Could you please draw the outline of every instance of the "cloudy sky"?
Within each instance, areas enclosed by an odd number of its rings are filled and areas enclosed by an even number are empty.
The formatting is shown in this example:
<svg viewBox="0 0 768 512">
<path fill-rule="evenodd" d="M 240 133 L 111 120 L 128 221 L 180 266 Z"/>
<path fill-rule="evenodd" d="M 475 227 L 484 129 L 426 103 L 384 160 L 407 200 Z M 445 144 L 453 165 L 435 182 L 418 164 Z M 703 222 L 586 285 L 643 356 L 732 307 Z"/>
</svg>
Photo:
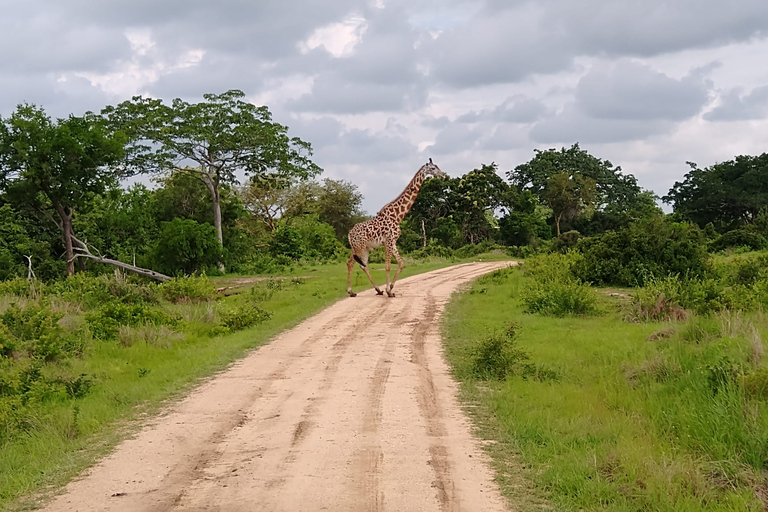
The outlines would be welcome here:
<svg viewBox="0 0 768 512">
<path fill-rule="evenodd" d="M 502 173 L 532 158 L 534 149 L 560 148 L 578 142 L 593 155 L 608 159 L 637 176 L 641 185 L 662 195 L 687 171 L 686 160 L 706 166 L 744 154 L 768 152 L 768 0 L 467 0 L 276 0 L 164 1 L 4 0 L 0 22 L 0 115 L 9 115 L 21 101 L 38 104 L 57 117 L 97 110 L 139 94 L 168 99 L 202 100 L 202 94 L 241 88 L 252 102 L 269 106 L 276 120 L 313 145 L 315 161 L 325 169 L 324 176 L 354 182 L 365 196 L 364 208 L 372 213 L 400 192 L 415 171 L 430 157 L 446 172 L 455 177 L 494 160 Z"/>
</svg>

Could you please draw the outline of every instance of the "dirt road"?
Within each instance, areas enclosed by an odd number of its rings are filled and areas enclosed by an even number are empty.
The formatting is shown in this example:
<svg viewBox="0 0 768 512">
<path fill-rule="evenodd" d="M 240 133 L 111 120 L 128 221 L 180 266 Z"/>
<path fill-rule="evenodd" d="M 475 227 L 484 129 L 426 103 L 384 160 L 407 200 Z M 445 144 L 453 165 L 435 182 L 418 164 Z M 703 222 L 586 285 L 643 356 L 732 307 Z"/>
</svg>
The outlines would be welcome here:
<svg viewBox="0 0 768 512">
<path fill-rule="evenodd" d="M 397 282 L 397 297 L 376 296 L 372 290 L 341 301 L 280 336 L 203 385 L 122 444 L 111 454 L 68 487 L 44 509 L 48 511 L 354 511 L 506 511 L 485 459 L 456 400 L 456 387 L 441 356 L 438 323 L 445 302 L 458 285 L 508 263 L 471 263 L 427 273 Z"/>
</svg>

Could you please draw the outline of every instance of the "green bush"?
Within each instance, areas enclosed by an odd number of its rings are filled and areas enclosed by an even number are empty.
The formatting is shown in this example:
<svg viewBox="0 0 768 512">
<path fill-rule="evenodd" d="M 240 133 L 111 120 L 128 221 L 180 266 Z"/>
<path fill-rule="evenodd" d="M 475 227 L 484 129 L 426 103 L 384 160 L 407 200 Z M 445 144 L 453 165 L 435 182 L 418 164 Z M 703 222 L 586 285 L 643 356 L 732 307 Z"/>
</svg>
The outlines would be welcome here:
<svg viewBox="0 0 768 512">
<path fill-rule="evenodd" d="M 497 380 L 502 381 L 514 376 L 518 376 L 524 379 L 532 378 L 536 380 L 557 380 L 558 376 L 556 372 L 539 367 L 532 362 L 529 354 L 518 347 L 515 341 L 520 327 L 516 324 L 510 324 L 505 331 L 493 333 L 482 340 L 474 351 L 472 359 L 472 374 L 477 378 L 485 380 Z"/>
<path fill-rule="evenodd" d="M 625 228 L 607 232 L 599 236 L 579 240 L 577 247 L 584 257 L 573 268 L 575 275 L 583 281 L 599 285 L 642 286 L 653 277 L 659 278 L 675 274 L 692 278 L 704 275 L 708 267 L 708 257 L 704 236 L 701 230 L 693 224 L 671 222 L 662 216 L 654 216 L 631 224 Z"/>
<path fill-rule="evenodd" d="M 589 315 L 597 312 L 595 292 L 591 287 L 573 276 L 573 269 L 582 259 L 581 255 L 572 251 L 565 254 L 553 253 L 534 257 L 527 260 L 523 266 L 525 273 L 532 278 L 530 282 L 523 291 L 521 298 L 527 312 L 560 317 L 570 315 Z"/>
<path fill-rule="evenodd" d="M 220 313 L 220 321 L 221 325 L 232 331 L 238 331 L 264 322 L 270 319 L 272 314 L 262 309 L 256 305 L 251 303 L 241 306 L 234 310 L 227 311 Z"/>
<path fill-rule="evenodd" d="M 53 312 L 46 305 L 31 304 L 24 308 L 12 304 L 0 317 L 0 323 L 5 326 L 5 333 L 0 335 L 6 337 L 5 343 L 11 344 L 11 350 L 19 350 L 26 353 L 30 358 L 48 361 L 54 360 L 66 355 L 68 344 L 65 333 L 58 323 L 63 314 Z"/>
<path fill-rule="evenodd" d="M 4 358 L 11 357 L 16 349 L 18 344 L 15 338 L 7 327 L 0 320 L 0 359 Z"/>
<path fill-rule="evenodd" d="M 714 252 L 737 247 L 749 247 L 750 250 L 760 250 L 768 248 L 768 239 L 751 226 L 745 226 L 725 233 L 716 239 L 710 246 L 710 250 Z"/>
<path fill-rule="evenodd" d="M 144 304 L 128 304 L 117 301 L 112 301 L 105 304 L 96 311 L 86 314 L 86 320 L 94 337 L 104 340 L 111 340 L 116 338 L 119 332 L 120 326 L 135 326 L 151 324 L 157 326 L 164 325 L 172 327 L 178 325 L 178 320 L 170 315 L 162 311 Z"/>
<path fill-rule="evenodd" d="M 217 290 L 206 276 L 196 276 L 176 277 L 159 285 L 159 290 L 161 295 L 164 299 L 174 303 L 186 302 L 190 302 L 194 303 L 214 300 L 217 294 Z"/>
<path fill-rule="evenodd" d="M 527 312 L 559 317 L 571 315 L 589 315 L 597 313 L 595 292 L 588 286 L 575 279 L 560 281 L 554 281 L 546 283 L 537 282 L 529 286 L 522 294 L 522 300 Z"/>
<path fill-rule="evenodd" d="M 42 282 L 38 281 L 31 282 L 26 279 L 19 277 L 18 277 L 4 281 L 0 281 L 0 295 L 10 295 L 18 297 L 29 297 L 32 290 L 39 292 L 44 288 L 44 284 Z"/>
<path fill-rule="evenodd" d="M 160 234 L 155 249 L 154 259 L 159 270 L 171 275 L 175 275 L 180 273 L 189 274 L 215 267 L 222 257 L 222 247 L 218 240 L 216 230 L 212 225 L 205 223 L 201 224 L 191 219 L 174 218 L 171 222 L 163 222 Z"/>
<path fill-rule="evenodd" d="M 297 261 L 304 256 L 306 250 L 301 236 L 297 230 L 290 226 L 283 224 L 278 227 L 273 234 L 273 238 L 269 245 L 271 253 L 273 257 L 279 256 L 283 256 L 291 259 Z"/>
<path fill-rule="evenodd" d="M 333 227 L 326 223 L 318 221 L 316 215 L 310 215 L 296 220 L 295 229 L 301 239 L 304 252 L 302 256 L 308 259 L 322 261 L 327 261 L 335 259 L 347 251 L 337 237 Z"/>
</svg>

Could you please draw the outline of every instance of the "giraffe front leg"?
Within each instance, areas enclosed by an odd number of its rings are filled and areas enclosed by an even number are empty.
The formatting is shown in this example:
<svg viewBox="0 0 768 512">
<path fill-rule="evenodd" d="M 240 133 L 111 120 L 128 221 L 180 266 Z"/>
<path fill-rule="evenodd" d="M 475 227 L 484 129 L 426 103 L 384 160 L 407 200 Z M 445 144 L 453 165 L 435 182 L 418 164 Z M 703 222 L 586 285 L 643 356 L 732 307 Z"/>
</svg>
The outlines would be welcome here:
<svg viewBox="0 0 768 512">
<path fill-rule="evenodd" d="M 393 253 L 398 263 L 398 268 L 392 281 L 388 289 L 388 295 L 391 297 L 396 296 L 392 290 L 396 281 L 398 278 L 404 266 L 404 261 L 402 257 L 395 246 L 393 249 Z"/>
<path fill-rule="evenodd" d="M 391 288 L 390 285 L 390 280 L 391 260 L 392 254 L 388 245 L 385 249 L 385 266 L 386 282 L 385 289 L 387 292 L 388 296 L 392 296 L 390 293 Z"/>
</svg>

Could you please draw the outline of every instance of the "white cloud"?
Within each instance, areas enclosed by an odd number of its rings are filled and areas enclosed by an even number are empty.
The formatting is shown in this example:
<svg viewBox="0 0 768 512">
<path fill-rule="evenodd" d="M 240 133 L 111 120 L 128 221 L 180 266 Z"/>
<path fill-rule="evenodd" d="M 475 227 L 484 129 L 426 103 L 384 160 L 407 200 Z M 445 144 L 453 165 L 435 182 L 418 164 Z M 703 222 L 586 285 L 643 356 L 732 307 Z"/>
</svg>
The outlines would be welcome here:
<svg viewBox="0 0 768 512">
<path fill-rule="evenodd" d="M 365 18 L 356 14 L 351 14 L 340 22 L 332 23 L 322 27 L 317 28 L 306 40 L 299 43 L 298 47 L 303 54 L 320 47 L 336 58 L 344 58 L 352 55 L 356 46 L 361 40 L 367 29 L 367 24 Z"/>
</svg>

